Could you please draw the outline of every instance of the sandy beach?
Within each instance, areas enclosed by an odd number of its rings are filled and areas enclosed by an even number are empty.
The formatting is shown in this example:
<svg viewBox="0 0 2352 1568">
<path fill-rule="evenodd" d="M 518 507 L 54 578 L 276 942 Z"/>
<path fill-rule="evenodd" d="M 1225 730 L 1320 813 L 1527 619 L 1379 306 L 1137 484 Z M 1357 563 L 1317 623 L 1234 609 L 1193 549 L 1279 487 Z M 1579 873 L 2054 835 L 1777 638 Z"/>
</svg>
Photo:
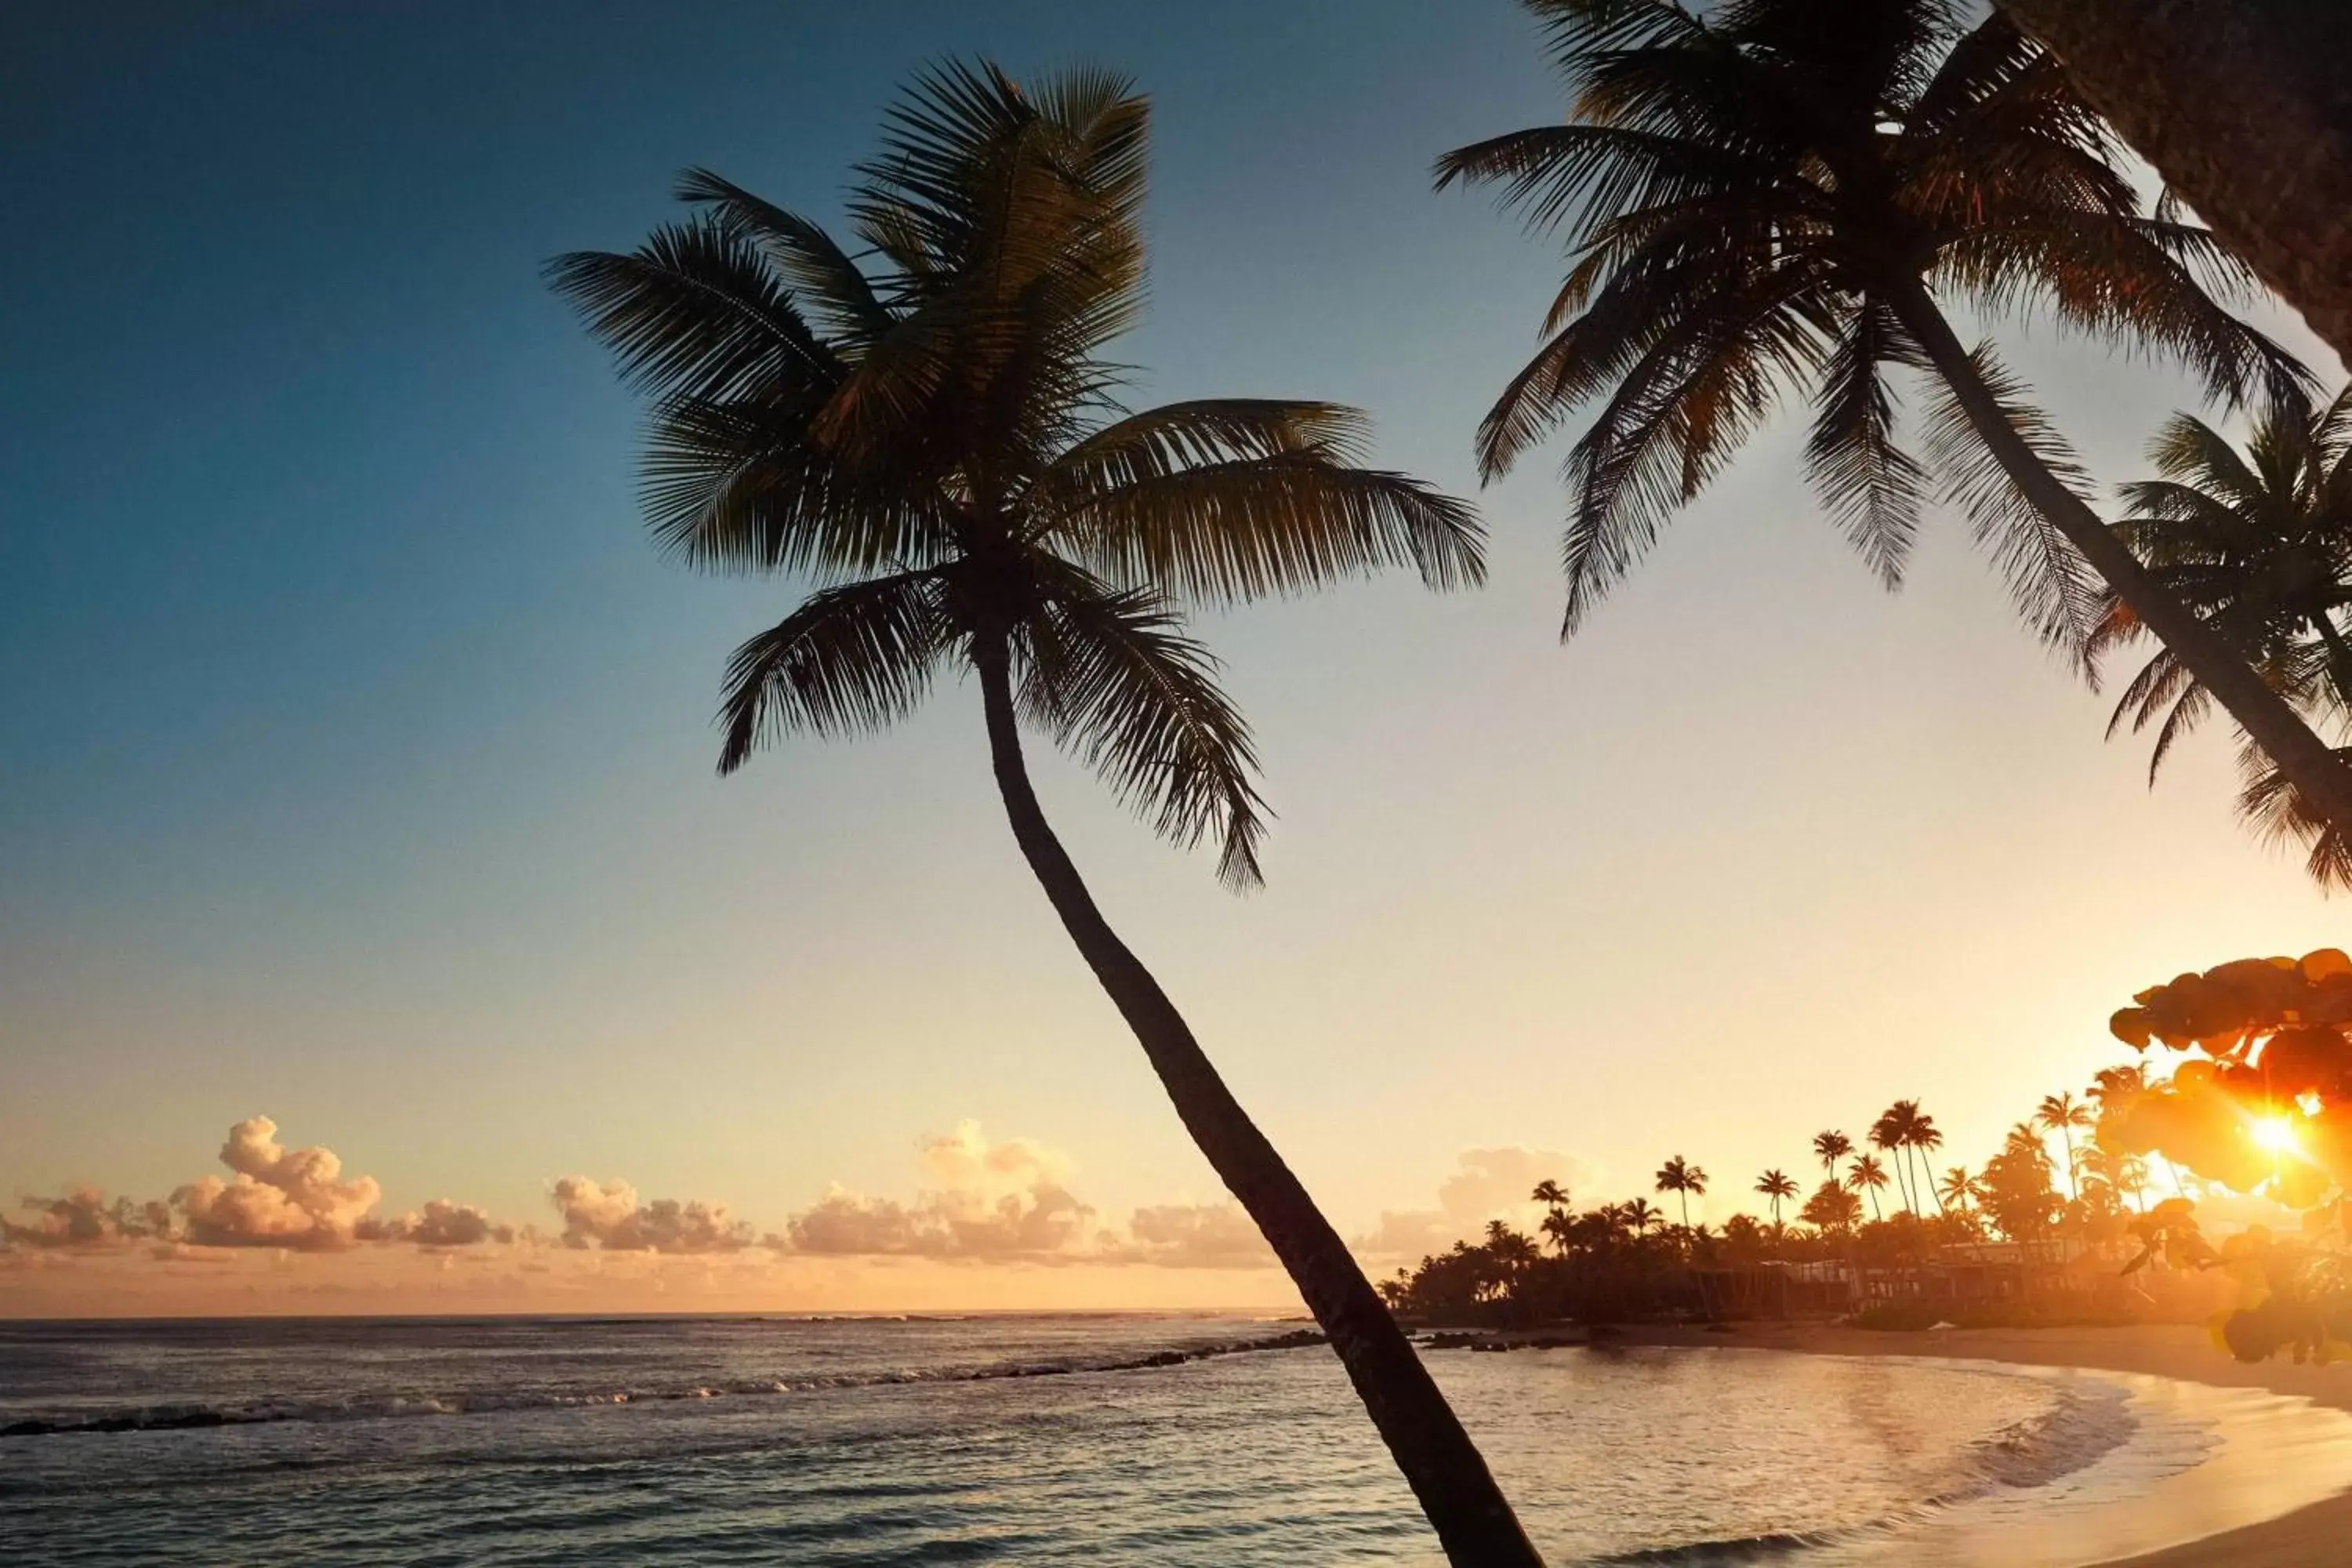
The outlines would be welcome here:
<svg viewBox="0 0 2352 1568">
<path fill-rule="evenodd" d="M 1816 1325 L 1743 1324 L 1731 1333 L 1650 1329 L 1626 1331 L 1622 1342 L 1748 1347 L 1843 1355 L 1907 1355 L 2131 1373 L 2221 1387 L 2258 1389 L 2300 1396 L 2336 1409 L 2352 1411 L 2352 1364 L 2301 1367 L 2284 1358 L 2254 1365 L 2241 1363 L 2216 1350 L 2203 1328 L 2190 1325 L 2039 1330 L 1955 1330 L 1924 1333 L 1886 1333 Z M 2267 1521 L 2108 1565 L 2112 1568 L 2314 1568 L 2345 1563 L 2352 1552 L 2352 1491 Z"/>
</svg>

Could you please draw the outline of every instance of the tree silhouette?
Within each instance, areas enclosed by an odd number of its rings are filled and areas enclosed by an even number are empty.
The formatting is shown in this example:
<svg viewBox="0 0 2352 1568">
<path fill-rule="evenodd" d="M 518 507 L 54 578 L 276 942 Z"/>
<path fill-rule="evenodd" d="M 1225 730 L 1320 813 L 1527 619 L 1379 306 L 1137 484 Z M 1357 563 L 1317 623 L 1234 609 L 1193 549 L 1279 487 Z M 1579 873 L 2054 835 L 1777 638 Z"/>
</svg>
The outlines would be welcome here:
<svg viewBox="0 0 2352 1568">
<path fill-rule="evenodd" d="M 2218 429 L 2185 413 L 2174 416 L 2151 443 L 2148 455 L 2160 477 L 2120 488 L 2129 514 L 2111 527 L 2126 547 L 2241 654 L 2284 700 L 2340 732 L 2352 698 L 2352 646 L 2337 618 L 2352 603 L 2352 388 L 2330 402 L 2273 404 L 2254 420 L 2242 455 Z M 2331 826 L 2253 747 L 2241 746 L 2248 783 L 2241 811 L 2268 837 L 2303 841 L 2308 847 L 2307 870 L 2325 886 L 2352 888 L 2352 839 Z M 2149 772 L 2151 784 L 2174 743 L 2208 712 L 2212 699 L 2201 682 L 2170 650 L 2159 647 L 2123 690 L 2107 728 L 2112 738 L 2127 721 L 2134 732 L 2157 725 Z M 2144 628 L 2129 607 L 2113 597 L 2087 645 L 2093 660 L 2140 637 Z"/>
<path fill-rule="evenodd" d="M 1708 1178 L 1703 1169 L 1687 1163 L 1680 1155 L 1670 1159 L 1655 1174 L 1655 1190 L 1661 1194 L 1672 1192 L 1677 1194 L 1681 1205 L 1682 1222 L 1685 1229 L 1689 1228 L 1688 1199 L 1693 1194 L 1705 1194 Z"/>
<path fill-rule="evenodd" d="M 1798 1195 L 1799 1188 L 1795 1181 L 1778 1169 L 1768 1169 L 1758 1180 L 1755 1190 L 1769 1201 L 1775 1230 L 1781 1228 L 1781 1205 L 1784 1201 L 1793 1199 Z"/>
<path fill-rule="evenodd" d="M 1856 1194 L 1868 1192 L 1874 1217 L 1884 1219 L 1878 1194 L 1888 1184 L 1888 1175 L 1884 1166 L 1874 1156 L 1864 1154 L 1855 1160 L 1847 1180 L 1848 1189 Z"/>
<path fill-rule="evenodd" d="M 1251 738 L 1183 612 L 1308 590 L 1399 565 L 1442 589 L 1481 580 L 1481 534 L 1470 509 L 1403 476 L 1363 466 L 1364 420 L 1351 410 L 1307 400 L 1210 399 L 1129 412 L 1117 401 L 1128 372 L 1104 353 L 1142 306 L 1147 103 L 1123 77 L 1084 69 L 1024 85 L 986 63 L 925 73 L 891 114 L 881 157 L 862 166 L 848 205 L 860 250 L 855 257 L 815 225 L 705 171 L 683 178 L 693 217 L 658 229 L 635 252 L 566 255 L 550 271 L 652 403 L 643 501 L 658 542 L 699 567 L 788 574 L 814 585 L 797 609 L 738 649 L 725 676 L 721 772 L 789 733 L 863 734 L 908 715 L 941 679 L 975 677 L 997 788 L 1017 844 L 1073 942 L 1136 1036 L 1191 1135 L 1270 1242 L 1328 1337 L 1454 1562 L 1534 1564 L 1538 1561 L 1472 1443 L 1334 1228 L 1226 1086 L 1158 982 L 1112 930 L 1039 806 L 1022 747 L 1024 726 L 1085 763 L 1161 835 L 1185 847 L 1214 839 L 1227 884 L 1254 887 L 1265 820 Z"/>
<path fill-rule="evenodd" d="M 2092 1127 L 2095 1119 L 2090 1108 L 2075 1100 L 2071 1092 L 2062 1092 L 2043 1097 L 2035 1113 L 2035 1121 L 2042 1129 L 2061 1134 L 2065 1152 L 2065 1165 L 2070 1196 L 2080 1197 L 2073 1131 Z"/>
<path fill-rule="evenodd" d="M 2080 465 L 1987 344 L 1966 345 L 1945 313 L 1948 300 L 1995 317 L 2043 308 L 2068 329 L 2179 359 L 2232 402 L 2301 388 L 2308 376 L 2279 346 L 2236 321 L 2208 289 L 2243 296 L 2252 279 L 2240 260 L 2166 205 L 2147 212 L 2111 134 L 2042 49 L 1997 13 L 1974 24 L 1952 0 L 1864 0 L 1825 13 L 1814 0 L 1754 0 L 1712 8 L 1613 0 L 1525 0 L 1571 94 L 1570 118 L 1454 150 L 1438 161 L 1437 184 L 1492 183 L 1534 228 L 1563 232 L 1570 268 L 1544 323 L 1545 344 L 1504 389 L 1477 435 L 1482 473 L 1496 478 L 1587 403 L 1601 405 L 1568 457 L 1567 633 L 1649 548 L 1675 509 L 1693 499 L 1788 397 L 1808 400 L 1815 415 L 1805 458 L 1817 492 L 1870 566 L 1890 587 L 1901 580 L 1927 497 L 1940 484 L 2005 571 L 2023 617 L 2053 645 L 2078 651 L 2104 578 L 2257 741 L 2317 817 L 2352 832 L 2352 770 L 2222 637 L 2123 547 L 2089 504 Z M 1925 462 L 1905 449 L 1889 372 L 1919 373 L 1928 384 Z"/>
</svg>

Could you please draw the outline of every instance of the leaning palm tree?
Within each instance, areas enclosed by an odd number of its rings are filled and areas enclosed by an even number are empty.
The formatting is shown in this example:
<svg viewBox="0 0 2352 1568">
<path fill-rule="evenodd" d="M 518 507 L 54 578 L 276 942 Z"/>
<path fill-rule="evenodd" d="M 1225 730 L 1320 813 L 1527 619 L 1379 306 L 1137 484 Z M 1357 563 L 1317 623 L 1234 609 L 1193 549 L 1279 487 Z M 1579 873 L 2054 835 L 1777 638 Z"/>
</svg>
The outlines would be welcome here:
<svg viewBox="0 0 2352 1568">
<path fill-rule="evenodd" d="M 1825 1171 L 1833 1175 L 1838 1166 L 1854 1149 L 1851 1140 L 1840 1131 L 1824 1131 L 1816 1134 L 1811 1141 L 1811 1148 Z"/>
<path fill-rule="evenodd" d="M 1874 1216 L 1883 1221 L 1884 1215 L 1878 1194 L 1888 1184 L 1889 1178 L 1884 1165 L 1874 1156 L 1865 1154 L 1857 1158 L 1847 1179 L 1848 1190 L 1858 1194 L 1865 1191 L 1869 1193 Z"/>
<path fill-rule="evenodd" d="M 1678 1155 L 1666 1162 L 1655 1174 L 1655 1190 L 1661 1194 L 1672 1192 L 1677 1194 L 1681 1205 L 1682 1223 L 1686 1231 L 1689 1227 L 1688 1198 L 1694 1194 L 1704 1195 L 1706 1190 L 1708 1178 L 1703 1168 L 1690 1164 Z"/>
<path fill-rule="evenodd" d="M 2352 388 L 2326 403 L 2301 399 L 2267 406 L 2254 421 L 2242 453 L 2212 426 L 2183 412 L 2166 424 L 2147 449 L 2158 478 L 2126 485 L 2120 491 L 2129 511 L 2112 530 L 2140 561 L 2231 645 L 2296 710 L 2340 731 L 2352 707 L 2352 646 L 2342 619 L 2352 607 Z M 2149 770 L 2151 784 L 2173 744 L 2210 710 L 2211 697 L 2202 683 L 2169 649 L 2158 648 L 2124 689 L 2107 731 L 2157 727 Z M 2309 841 L 2309 870 L 2323 884 L 2352 888 L 2352 836 L 2337 832 L 2248 746 L 2249 789 L 2241 807 L 2270 834 Z M 2145 629 L 2129 606 L 2112 596 L 2086 647 L 2092 659 L 2138 637 Z"/>
<path fill-rule="evenodd" d="M 2070 1196 L 2080 1197 L 2076 1154 L 2072 1134 L 2074 1131 L 2095 1126 L 2095 1116 L 2089 1106 L 2076 1100 L 2071 1092 L 2063 1091 L 2044 1097 L 2036 1110 L 2034 1121 L 2042 1130 L 2060 1134 L 2064 1149 Z"/>
<path fill-rule="evenodd" d="M 1527 0 L 1572 92 L 1571 119 L 1457 149 L 1438 163 L 1438 184 L 1492 182 L 1535 228 L 1564 230 L 1571 261 L 1535 358 L 1509 382 L 1478 432 L 1482 472 L 1497 478 L 1586 402 L 1602 405 L 1568 458 L 1567 634 L 1650 546 L 1672 510 L 1695 497 L 1788 395 L 1814 405 L 1807 466 L 1826 507 L 1884 582 L 1899 583 L 1931 488 L 1959 504 L 2007 574 L 2021 614 L 2052 644 L 2077 651 L 2103 578 L 2213 692 L 2325 819 L 2352 827 L 2352 772 L 2230 644 L 2139 563 L 2092 511 L 2074 458 L 1987 344 L 1967 345 L 1944 312 L 1950 301 L 1998 317 L 2044 305 L 2065 327 L 2183 360 L 2214 394 L 2236 399 L 2300 384 L 2305 374 L 2281 348 L 2235 321 L 2208 289 L 2242 292 L 2252 279 L 2241 262 L 2167 207 L 2146 213 L 2111 133 L 2042 51 L 1998 14 L 1969 26 L 1965 0 L 1727 0 L 1703 13 L 1670 0 Z M 1924 464 L 1899 441 L 1895 370 L 1917 374 L 1929 393 Z"/>
<path fill-rule="evenodd" d="M 1754 1190 L 1769 1199 L 1775 1231 L 1782 1229 L 1781 1206 L 1784 1201 L 1793 1200 L 1799 1194 L 1798 1183 L 1777 1168 L 1768 1170 L 1759 1178 Z"/>
<path fill-rule="evenodd" d="M 854 257 L 819 226 L 707 172 L 688 174 L 679 192 L 697 210 L 631 252 L 566 255 L 550 271 L 653 403 L 643 499 L 654 533 L 691 563 L 728 572 L 781 572 L 814 584 L 797 610 L 740 646 L 726 672 L 720 772 L 793 731 L 835 738 L 876 730 L 908 713 L 942 678 L 975 678 L 995 782 L 1015 840 L 1071 938 L 1140 1043 L 1189 1132 L 1265 1236 L 1315 1314 L 1454 1562 L 1538 1562 L 1475 1447 L 1335 1230 L 1226 1087 L 1167 994 L 1110 927 L 1040 808 L 1023 752 L 1024 728 L 1092 766 L 1119 798 L 1181 846 L 1213 838 L 1227 884 L 1255 886 L 1265 820 L 1248 728 L 1217 684 L 1215 660 L 1185 631 L 1184 606 L 1255 600 L 1404 564 L 1441 589 L 1480 580 L 1480 531 L 1470 510 L 1402 476 L 1361 466 L 1362 419 L 1326 403 L 1244 399 L 1186 402 L 1130 413 L 1117 401 L 1124 372 L 1103 353 L 1141 307 L 1147 104 L 1121 77 L 1082 70 L 1027 88 L 984 64 L 927 73 L 890 116 L 883 156 L 863 166 L 847 206 L 863 254 Z"/>
</svg>

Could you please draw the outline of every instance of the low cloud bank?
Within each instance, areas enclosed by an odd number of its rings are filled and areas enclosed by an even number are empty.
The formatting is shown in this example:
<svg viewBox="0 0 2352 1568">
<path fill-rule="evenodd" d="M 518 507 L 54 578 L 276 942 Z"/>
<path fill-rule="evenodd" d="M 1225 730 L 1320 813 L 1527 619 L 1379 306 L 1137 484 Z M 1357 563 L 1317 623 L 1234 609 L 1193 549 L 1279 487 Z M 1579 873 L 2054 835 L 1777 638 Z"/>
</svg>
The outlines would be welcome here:
<svg viewBox="0 0 2352 1568">
<path fill-rule="evenodd" d="M 439 1197 L 405 1215 L 380 1215 L 383 1187 L 373 1175 L 347 1173 L 341 1159 L 325 1145 L 288 1146 L 272 1119 L 257 1115 L 234 1125 L 218 1152 L 225 1170 L 177 1185 L 165 1199 L 138 1202 L 85 1185 L 55 1196 L 25 1196 L 17 1217 L 0 1216 L 0 1253 L 16 1252 L 18 1263 L 144 1247 L 157 1260 L 200 1261 L 246 1248 L 315 1254 L 399 1247 L 478 1257 L 499 1248 L 559 1246 L 571 1251 L 709 1258 L 759 1249 L 823 1258 L 907 1258 L 977 1264 L 1135 1266 L 1190 1269 L 1257 1269 L 1276 1261 L 1254 1224 L 1234 1202 L 1139 1206 L 1118 1226 L 1074 1192 L 1069 1157 L 1031 1138 L 992 1139 L 971 1120 L 917 1145 L 918 1189 L 912 1199 L 866 1194 L 835 1184 L 765 1237 L 720 1201 L 645 1198 L 629 1180 L 567 1174 L 549 1185 L 554 1229 L 502 1223 L 482 1206 Z"/>
<path fill-rule="evenodd" d="M 29 1195 L 20 1201 L 23 1220 L 0 1219 L 0 1247 L 15 1248 L 108 1250 L 134 1242 L 152 1242 L 174 1256 L 186 1248 L 261 1247 L 299 1251 L 332 1251 L 366 1244 L 403 1243 L 436 1249 L 512 1242 L 517 1233 L 473 1205 L 435 1199 L 418 1212 L 398 1217 L 376 1217 L 382 1185 L 372 1176 L 343 1177 L 341 1159 L 324 1146 L 287 1147 L 278 1141 L 278 1123 L 257 1115 L 233 1125 L 217 1156 L 231 1174 L 208 1174 L 177 1187 L 164 1200 L 138 1203 L 120 1197 L 109 1202 L 101 1189 L 81 1185 L 54 1199 Z"/>
</svg>

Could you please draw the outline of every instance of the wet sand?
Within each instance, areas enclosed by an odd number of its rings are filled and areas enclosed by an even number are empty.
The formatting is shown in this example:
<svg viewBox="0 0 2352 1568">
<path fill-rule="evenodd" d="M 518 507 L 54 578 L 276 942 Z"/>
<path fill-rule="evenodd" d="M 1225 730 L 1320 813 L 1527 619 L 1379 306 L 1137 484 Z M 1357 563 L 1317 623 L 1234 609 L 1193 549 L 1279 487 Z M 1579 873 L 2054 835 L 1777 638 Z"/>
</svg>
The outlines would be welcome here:
<svg viewBox="0 0 2352 1568">
<path fill-rule="evenodd" d="M 2284 1358 L 2253 1365 L 2242 1364 L 2214 1346 L 2203 1327 L 2191 1325 L 2036 1330 L 1958 1330 L 1909 1333 L 1878 1332 L 1817 1325 L 1743 1324 L 1731 1333 L 1651 1329 L 1625 1331 L 1618 1342 L 1745 1347 L 1845 1355 L 1907 1355 L 2133 1373 L 2220 1387 L 2259 1389 L 2298 1396 L 2334 1409 L 2352 1411 L 2352 1363 L 2301 1367 Z M 2269 1521 L 2116 1563 L 2110 1568 L 2332 1568 L 2352 1562 L 2352 1491 Z"/>
</svg>

